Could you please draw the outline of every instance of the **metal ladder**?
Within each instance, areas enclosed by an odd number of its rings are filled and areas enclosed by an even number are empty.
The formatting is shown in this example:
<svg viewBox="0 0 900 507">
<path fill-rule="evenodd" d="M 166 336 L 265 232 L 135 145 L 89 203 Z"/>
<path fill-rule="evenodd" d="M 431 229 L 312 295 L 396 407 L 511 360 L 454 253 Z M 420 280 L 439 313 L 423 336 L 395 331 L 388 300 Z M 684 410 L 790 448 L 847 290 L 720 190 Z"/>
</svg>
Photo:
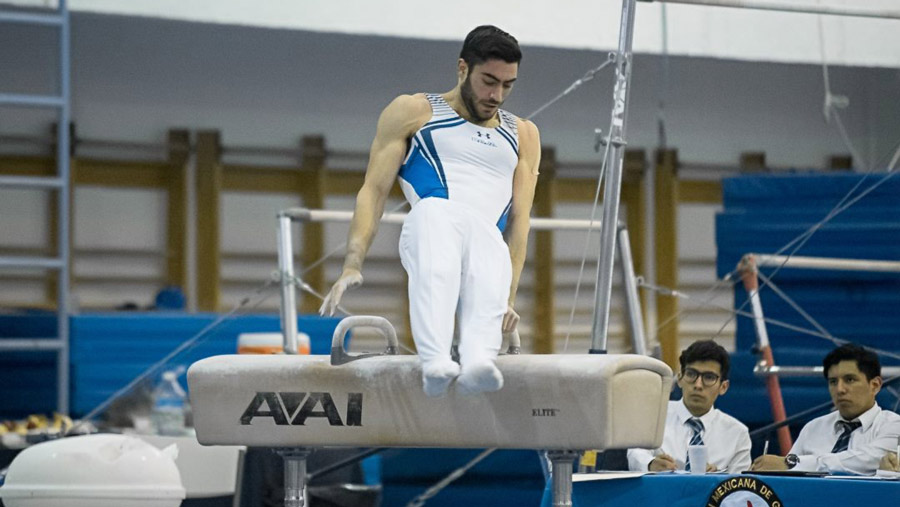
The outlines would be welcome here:
<svg viewBox="0 0 900 507">
<path fill-rule="evenodd" d="M 50 26 L 59 29 L 59 95 L 40 95 L 0 93 L 0 106 L 11 106 L 55 109 L 58 113 L 58 122 L 56 151 L 57 171 L 54 177 L 0 176 L 0 187 L 20 189 L 37 189 L 55 191 L 57 202 L 58 235 L 57 239 L 58 251 L 54 257 L 24 257 L 0 256 L 0 268 L 39 269 L 55 271 L 58 277 L 57 292 L 57 336 L 44 338 L 15 338 L 0 340 L 0 351 L 41 351 L 52 350 L 57 352 L 57 411 L 64 414 L 69 413 L 69 266 L 70 250 L 69 245 L 70 151 L 70 24 L 67 0 L 59 0 L 58 9 L 42 11 L 22 11 L 0 10 L 0 24 L 9 23 Z"/>
</svg>

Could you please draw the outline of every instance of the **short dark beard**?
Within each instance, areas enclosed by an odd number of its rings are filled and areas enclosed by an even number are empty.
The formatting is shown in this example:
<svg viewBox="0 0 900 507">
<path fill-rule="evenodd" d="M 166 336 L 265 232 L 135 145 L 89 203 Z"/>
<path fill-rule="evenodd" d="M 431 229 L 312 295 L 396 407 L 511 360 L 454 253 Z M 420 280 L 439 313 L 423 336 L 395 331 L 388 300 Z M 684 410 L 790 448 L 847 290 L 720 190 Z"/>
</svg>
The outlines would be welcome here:
<svg viewBox="0 0 900 507">
<path fill-rule="evenodd" d="M 477 106 L 474 93 L 471 84 L 471 72 L 466 78 L 460 88 L 460 94 L 465 107 L 473 121 L 481 123 L 481 122 L 485 122 L 491 119 L 493 115 L 488 117 L 482 117 L 477 111 Z"/>
</svg>

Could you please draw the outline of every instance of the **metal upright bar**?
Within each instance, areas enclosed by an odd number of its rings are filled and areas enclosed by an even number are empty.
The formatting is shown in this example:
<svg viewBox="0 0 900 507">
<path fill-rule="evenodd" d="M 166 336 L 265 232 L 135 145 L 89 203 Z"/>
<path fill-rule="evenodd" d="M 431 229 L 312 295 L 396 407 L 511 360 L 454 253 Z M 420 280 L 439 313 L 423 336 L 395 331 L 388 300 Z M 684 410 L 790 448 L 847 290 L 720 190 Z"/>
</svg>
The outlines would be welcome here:
<svg viewBox="0 0 900 507">
<path fill-rule="evenodd" d="M 633 353 L 641 355 L 647 355 L 645 334 L 639 296 L 633 264 L 633 260 L 628 232 L 623 224 L 619 224 L 618 244 L 620 267 L 623 279 L 623 284 L 625 291 L 627 316 L 629 320 L 629 327 L 632 339 Z"/>
<path fill-rule="evenodd" d="M 572 507 L 572 483 L 573 463 L 579 453 L 572 451 L 548 451 L 547 456 L 551 460 L 552 503 L 553 507 Z"/>
<path fill-rule="evenodd" d="M 312 450 L 301 448 L 287 448 L 276 450 L 282 456 L 284 465 L 284 507 L 303 507 L 307 505 L 307 459 Z"/>
<path fill-rule="evenodd" d="M 757 275 L 757 268 L 754 256 L 745 256 L 740 263 L 739 268 L 744 286 L 751 303 L 755 329 L 757 337 L 757 350 L 762 362 L 767 366 L 775 366 L 774 354 L 770 344 L 759 294 L 759 287 Z M 770 376 L 766 378 L 767 389 L 770 399 L 770 404 L 774 421 L 778 422 L 786 420 L 787 416 L 778 376 Z M 788 426 L 784 426 L 778 429 L 778 440 L 780 449 L 783 454 L 788 453 L 793 444 L 792 439 Z"/>
<path fill-rule="evenodd" d="M 59 34 L 60 67 L 59 71 L 61 105 L 59 111 L 59 119 L 57 131 L 57 176 L 63 184 L 57 191 L 58 208 L 57 212 L 58 222 L 58 255 L 62 268 L 58 271 L 57 310 L 59 348 L 57 354 L 58 374 L 57 379 L 58 395 L 57 404 L 59 413 L 69 414 L 69 333 L 70 251 L 70 125 L 70 18 L 68 8 L 68 0 L 60 0 L 58 14 L 61 18 Z"/>
<path fill-rule="evenodd" d="M 279 272 L 281 287 L 281 319 L 285 354 L 298 354 L 298 339 L 296 297 L 296 288 L 294 282 L 294 276 L 292 237 L 291 231 L 292 223 L 291 216 L 281 212 L 278 217 L 277 239 Z"/>
<path fill-rule="evenodd" d="M 616 80 L 611 118 L 611 129 L 608 141 L 611 145 L 611 163 L 608 168 L 604 192 L 603 214 L 601 228 L 601 246 L 592 334 L 592 342 L 590 353 L 607 353 L 609 313 L 612 285 L 612 277 L 615 257 L 618 217 L 626 141 L 626 130 L 629 95 L 635 11 L 635 0 L 623 0 L 618 49 L 616 59 Z"/>
</svg>

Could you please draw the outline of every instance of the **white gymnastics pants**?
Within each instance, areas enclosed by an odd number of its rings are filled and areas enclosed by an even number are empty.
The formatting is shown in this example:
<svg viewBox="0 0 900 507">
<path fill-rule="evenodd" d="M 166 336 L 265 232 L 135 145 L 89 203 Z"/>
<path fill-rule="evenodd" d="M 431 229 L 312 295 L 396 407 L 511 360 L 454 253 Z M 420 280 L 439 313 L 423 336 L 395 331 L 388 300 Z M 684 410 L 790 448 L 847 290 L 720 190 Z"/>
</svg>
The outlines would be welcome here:
<svg viewBox="0 0 900 507">
<path fill-rule="evenodd" d="M 506 312 L 511 278 L 511 264 L 509 251 L 498 228 L 467 206 L 441 198 L 426 198 L 415 204 L 404 222 L 399 243 L 400 258 L 409 278 L 410 321 L 413 338 L 424 367 L 433 362 L 449 362 L 454 331 L 454 316 L 458 307 L 460 341 L 459 346 L 460 364 L 464 368 L 494 361 L 500 350 L 502 319 Z"/>
</svg>

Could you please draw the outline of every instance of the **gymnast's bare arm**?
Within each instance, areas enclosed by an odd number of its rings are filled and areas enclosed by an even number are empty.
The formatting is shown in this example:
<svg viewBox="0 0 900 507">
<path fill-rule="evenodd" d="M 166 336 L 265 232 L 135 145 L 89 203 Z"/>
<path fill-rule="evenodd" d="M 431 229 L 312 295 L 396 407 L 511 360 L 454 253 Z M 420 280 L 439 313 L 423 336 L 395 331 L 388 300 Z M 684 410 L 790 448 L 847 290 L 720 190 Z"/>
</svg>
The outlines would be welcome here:
<svg viewBox="0 0 900 507">
<path fill-rule="evenodd" d="M 379 118 L 363 185 L 358 193 L 347 244 L 347 251 L 341 275 L 326 297 L 319 311 L 323 315 L 334 315 L 345 291 L 363 284 L 362 266 L 377 230 L 387 196 L 395 180 L 407 148 L 407 140 L 431 117 L 431 107 L 424 94 L 398 96 L 384 109 Z"/>
<path fill-rule="evenodd" d="M 515 170 L 513 182 L 512 203 L 506 230 L 506 237 L 510 253 L 512 268 L 512 279 L 508 303 L 509 310 L 503 320 L 503 332 L 510 332 L 515 328 L 519 319 L 514 309 L 516 295 L 520 277 L 525 261 L 530 223 L 530 214 L 533 203 L 541 153 L 539 132 L 535 124 L 527 120 L 519 119 L 519 162 Z"/>
</svg>

